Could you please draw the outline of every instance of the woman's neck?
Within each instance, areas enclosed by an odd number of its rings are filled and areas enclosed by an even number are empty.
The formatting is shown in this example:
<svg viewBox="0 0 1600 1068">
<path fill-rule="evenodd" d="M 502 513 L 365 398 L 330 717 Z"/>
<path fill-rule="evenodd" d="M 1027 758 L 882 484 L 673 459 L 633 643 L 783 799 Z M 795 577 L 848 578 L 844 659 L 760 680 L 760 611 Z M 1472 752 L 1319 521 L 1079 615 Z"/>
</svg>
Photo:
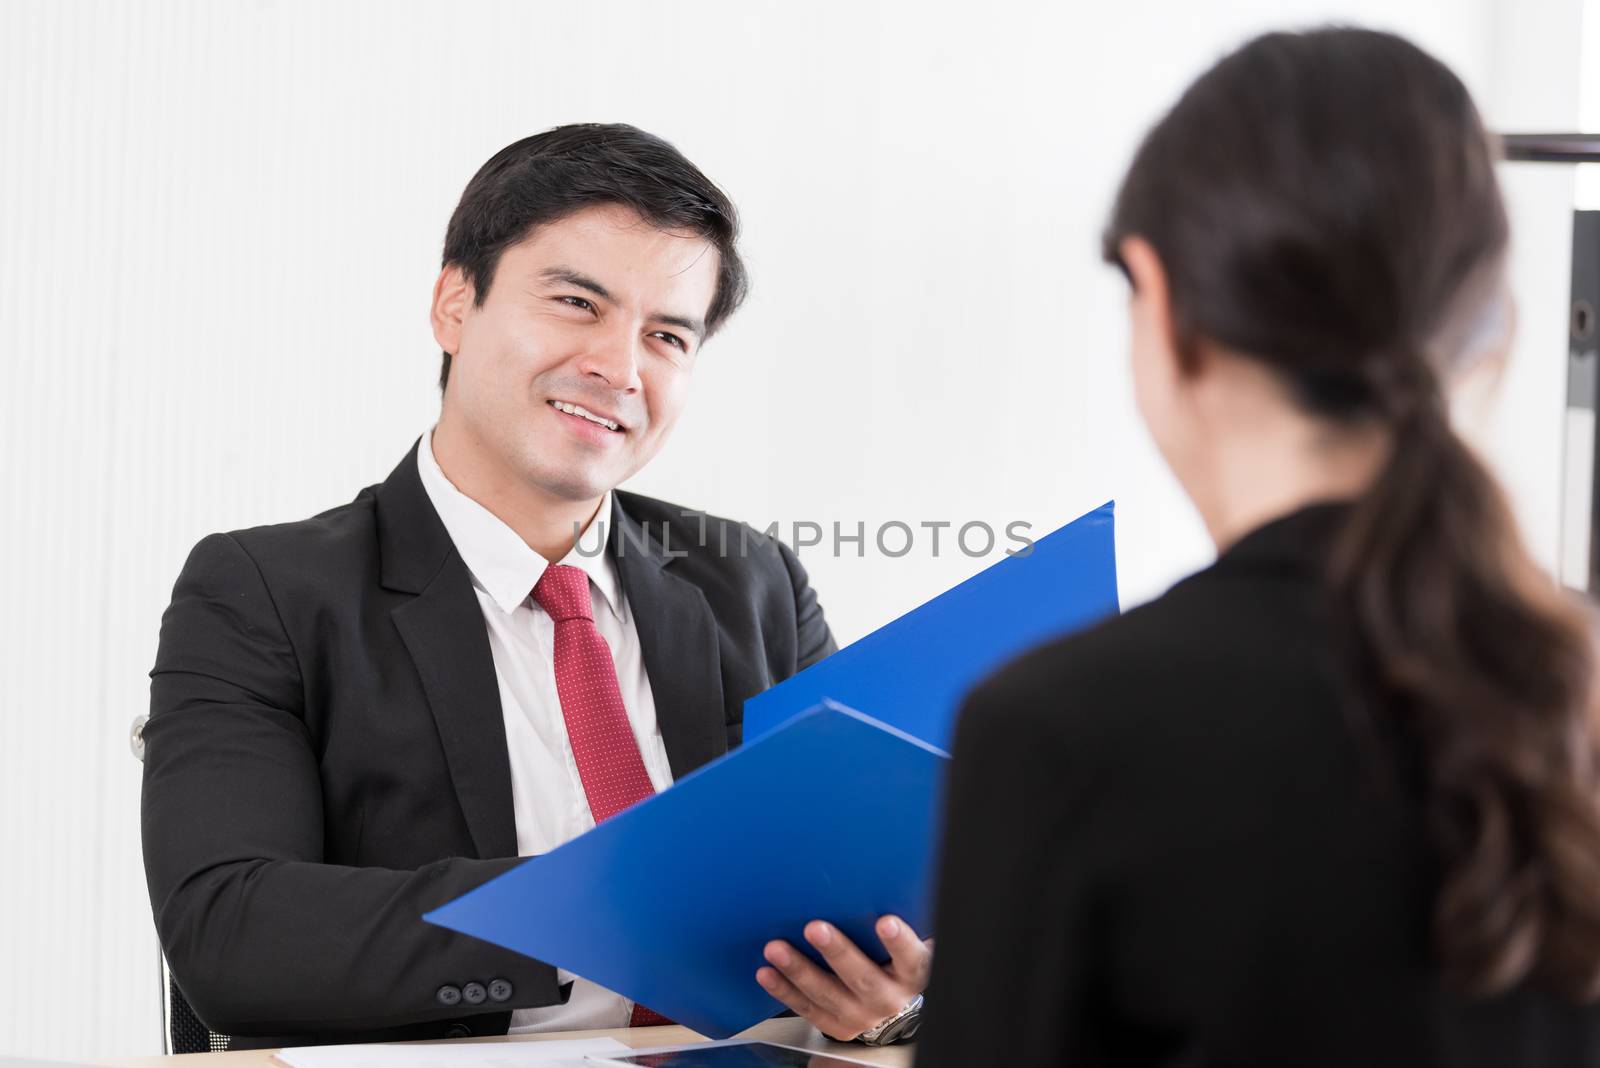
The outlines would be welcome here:
<svg viewBox="0 0 1600 1068">
<path fill-rule="evenodd" d="M 1388 455 L 1389 437 L 1381 428 L 1331 428 L 1328 423 L 1291 410 L 1261 415 L 1213 438 L 1201 472 L 1187 488 L 1219 553 L 1224 552 L 1244 535 L 1270 521 L 1320 501 L 1359 497 L 1378 475 Z"/>
</svg>

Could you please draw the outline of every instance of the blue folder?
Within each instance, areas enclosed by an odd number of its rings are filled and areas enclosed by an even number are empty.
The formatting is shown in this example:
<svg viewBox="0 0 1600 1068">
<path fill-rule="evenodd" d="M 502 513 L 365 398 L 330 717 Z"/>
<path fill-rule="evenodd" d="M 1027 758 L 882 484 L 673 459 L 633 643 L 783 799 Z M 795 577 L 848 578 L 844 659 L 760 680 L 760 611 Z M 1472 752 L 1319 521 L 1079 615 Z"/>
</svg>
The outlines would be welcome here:
<svg viewBox="0 0 1600 1068">
<path fill-rule="evenodd" d="M 1114 502 L 1109 502 L 1035 542 L 1031 554 L 1008 557 L 744 704 L 744 737 L 747 743 L 827 697 L 870 712 L 875 717 L 939 747 L 949 749 L 955 715 L 963 695 L 986 674 L 1028 648 L 1083 627 L 1118 611 L 1114 540 Z"/>
<path fill-rule="evenodd" d="M 931 917 L 930 885 L 946 754 L 921 740 L 831 701 L 824 701 L 772 733 L 693 772 L 663 792 L 424 916 L 428 921 L 551 963 L 624 995 L 712 1038 L 730 1037 L 782 1009 L 754 980 L 766 942 L 781 937 L 809 953 L 802 932 L 807 921 L 826 918 L 879 961 L 888 959 L 873 930 L 877 917 L 892 912 L 925 934 Z"/>
</svg>

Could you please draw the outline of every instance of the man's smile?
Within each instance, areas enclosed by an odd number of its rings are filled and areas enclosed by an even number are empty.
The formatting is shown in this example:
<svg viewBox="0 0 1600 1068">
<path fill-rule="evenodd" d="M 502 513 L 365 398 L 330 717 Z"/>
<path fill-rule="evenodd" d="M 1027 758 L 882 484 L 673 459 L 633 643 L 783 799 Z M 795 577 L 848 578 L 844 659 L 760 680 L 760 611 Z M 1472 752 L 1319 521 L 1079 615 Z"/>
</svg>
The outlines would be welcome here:
<svg viewBox="0 0 1600 1068">
<path fill-rule="evenodd" d="M 626 428 L 621 422 L 602 413 L 598 413 L 579 405 L 564 401 L 552 399 L 548 403 L 556 409 L 568 415 L 578 417 L 614 432 L 626 432 Z"/>
</svg>

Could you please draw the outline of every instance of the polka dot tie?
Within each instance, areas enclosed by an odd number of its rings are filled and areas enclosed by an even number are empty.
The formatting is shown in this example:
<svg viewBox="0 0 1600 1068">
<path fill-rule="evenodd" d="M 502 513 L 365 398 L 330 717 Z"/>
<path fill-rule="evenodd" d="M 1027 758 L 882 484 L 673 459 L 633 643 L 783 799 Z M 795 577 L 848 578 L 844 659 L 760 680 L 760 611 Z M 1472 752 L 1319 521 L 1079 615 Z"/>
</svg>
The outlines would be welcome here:
<svg viewBox="0 0 1600 1068">
<path fill-rule="evenodd" d="M 622 697 L 610 648 L 594 624 L 588 574 L 576 566 L 549 564 L 531 593 L 534 600 L 554 621 L 554 668 L 558 695 L 570 742 L 591 813 L 597 824 L 654 794 Z M 630 1026 L 663 1025 L 672 1022 L 642 1005 L 635 1005 Z"/>
</svg>

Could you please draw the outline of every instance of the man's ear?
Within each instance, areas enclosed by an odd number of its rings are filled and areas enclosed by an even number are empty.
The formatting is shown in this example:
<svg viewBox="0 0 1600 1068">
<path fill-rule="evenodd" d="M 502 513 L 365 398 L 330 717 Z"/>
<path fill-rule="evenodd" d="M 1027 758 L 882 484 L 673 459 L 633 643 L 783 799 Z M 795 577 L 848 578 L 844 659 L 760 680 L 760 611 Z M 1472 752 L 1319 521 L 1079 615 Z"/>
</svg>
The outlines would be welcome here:
<svg viewBox="0 0 1600 1068">
<path fill-rule="evenodd" d="M 455 356 L 459 351 L 463 320 L 473 298 L 473 288 L 458 265 L 447 265 L 441 271 L 435 283 L 430 311 L 430 319 L 435 339 L 441 350 Z"/>
</svg>

